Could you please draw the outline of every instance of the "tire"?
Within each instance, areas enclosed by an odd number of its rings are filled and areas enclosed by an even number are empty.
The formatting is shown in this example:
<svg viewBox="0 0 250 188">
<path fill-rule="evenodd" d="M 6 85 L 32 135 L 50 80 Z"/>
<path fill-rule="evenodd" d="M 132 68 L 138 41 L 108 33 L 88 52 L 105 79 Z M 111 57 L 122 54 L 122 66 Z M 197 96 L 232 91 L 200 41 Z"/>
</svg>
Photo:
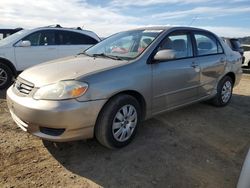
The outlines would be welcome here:
<svg viewBox="0 0 250 188">
<path fill-rule="evenodd" d="M 216 96 L 212 99 L 211 98 L 211 103 L 215 106 L 219 107 L 223 107 L 229 104 L 232 96 L 233 86 L 233 82 L 231 78 L 232 77 L 226 76 L 222 78 L 218 84 L 217 88 L 217 92 Z"/>
<path fill-rule="evenodd" d="M 133 139 L 138 129 L 139 125 L 141 121 L 141 109 L 139 104 L 137 100 L 133 97 L 129 95 L 123 94 L 125 95 L 117 95 L 106 104 L 101 111 L 98 117 L 95 128 L 95 136 L 100 143 L 105 146 L 112 149 L 115 148 L 120 148 L 125 146 L 129 144 Z"/>
<path fill-rule="evenodd" d="M 0 89 L 6 89 L 12 84 L 13 78 L 13 74 L 10 68 L 6 65 L 2 63 L 0 63 Z"/>
</svg>

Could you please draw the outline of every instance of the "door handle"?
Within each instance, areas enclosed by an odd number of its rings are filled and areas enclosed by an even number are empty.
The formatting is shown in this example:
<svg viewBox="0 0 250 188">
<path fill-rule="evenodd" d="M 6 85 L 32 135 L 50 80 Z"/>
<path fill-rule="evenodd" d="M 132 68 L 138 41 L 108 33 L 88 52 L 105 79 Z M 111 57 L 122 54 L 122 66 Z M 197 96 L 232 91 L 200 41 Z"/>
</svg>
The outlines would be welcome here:
<svg viewBox="0 0 250 188">
<path fill-rule="evenodd" d="M 47 48 L 50 50 L 55 50 L 57 48 L 50 47 L 52 48 Z"/>
<path fill-rule="evenodd" d="M 199 71 L 200 73 L 201 69 L 199 65 L 200 64 L 198 64 L 194 62 L 192 62 L 191 66 L 194 70 L 194 71 L 198 73 Z"/>
<path fill-rule="evenodd" d="M 196 68 L 199 66 L 197 63 L 193 62 L 192 61 L 191 67 Z"/>
</svg>

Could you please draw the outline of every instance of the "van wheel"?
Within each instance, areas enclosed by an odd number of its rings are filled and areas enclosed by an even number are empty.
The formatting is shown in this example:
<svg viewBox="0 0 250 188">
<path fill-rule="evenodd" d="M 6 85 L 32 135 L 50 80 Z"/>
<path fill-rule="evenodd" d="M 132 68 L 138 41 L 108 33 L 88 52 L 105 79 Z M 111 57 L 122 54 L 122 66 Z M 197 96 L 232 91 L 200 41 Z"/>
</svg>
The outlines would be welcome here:
<svg viewBox="0 0 250 188">
<path fill-rule="evenodd" d="M 137 100 L 133 97 L 129 95 L 118 95 L 109 101 L 104 107 L 101 111 L 96 123 L 95 130 L 95 135 L 98 141 L 103 145 L 109 148 L 120 148 L 125 146 L 129 144 L 133 139 L 137 131 L 139 124 L 141 120 L 141 111 L 140 106 Z"/>
<path fill-rule="evenodd" d="M 13 74 L 10 68 L 4 64 L 2 63 L 0 63 L 0 89 L 6 89 L 11 85 L 13 78 Z"/>
<path fill-rule="evenodd" d="M 230 101 L 232 96 L 233 86 L 233 82 L 231 78 L 232 77 L 226 76 L 225 77 L 221 79 L 217 87 L 217 93 L 215 97 L 211 100 L 212 104 L 218 107 L 222 107 L 228 105 Z"/>
</svg>

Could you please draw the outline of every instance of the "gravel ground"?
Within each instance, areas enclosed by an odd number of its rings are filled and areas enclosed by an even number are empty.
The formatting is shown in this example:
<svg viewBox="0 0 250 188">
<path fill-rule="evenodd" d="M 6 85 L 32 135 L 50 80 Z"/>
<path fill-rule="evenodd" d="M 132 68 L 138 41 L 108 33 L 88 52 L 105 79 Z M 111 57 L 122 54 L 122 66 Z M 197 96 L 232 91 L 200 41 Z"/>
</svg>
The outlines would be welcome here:
<svg viewBox="0 0 250 188">
<path fill-rule="evenodd" d="M 229 188 L 236 186 L 243 161 L 250 145 L 250 76 L 245 74 L 239 86 L 235 88 L 231 104 L 224 108 L 217 108 L 205 103 L 198 103 L 172 112 L 164 113 L 144 122 L 135 140 L 128 146 L 119 150 L 109 150 L 101 146 L 94 140 L 60 143 L 47 142 L 21 131 L 12 120 L 6 106 L 5 92 L 0 92 L 0 187 L 100 187 L 143 187 L 186 188 L 205 187 L 218 188 L 222 187 Z"/>
</svg>

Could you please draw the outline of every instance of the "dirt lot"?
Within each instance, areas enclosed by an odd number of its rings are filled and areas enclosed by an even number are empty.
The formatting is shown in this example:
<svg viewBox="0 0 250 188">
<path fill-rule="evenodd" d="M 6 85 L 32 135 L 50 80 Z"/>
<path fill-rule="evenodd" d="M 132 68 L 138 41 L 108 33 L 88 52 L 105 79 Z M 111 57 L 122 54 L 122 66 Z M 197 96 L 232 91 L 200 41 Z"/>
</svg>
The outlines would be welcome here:
<svg viewBox="0 0 250 188">
<path fill-rule="evenodd" d="M 183 188 L 206 187 L 217 188 L 221 187 L 230 188 L 236 186 L 241 167 L 250 144 L 250 75 L 245 75 L 239 86 L 235 89 L 231 104 L 224 108 L 216 108 L 205 103 L 195 104 L 179 110 L 159 115 L 143 123 L 141 129 L 134 142 L 127 147 L 119 150 L 109 150 L 101 146 L 94 140 L 55 144 L 41 140 L 24 132 L 14 124 L 7 110 L 4 92 L 1 93 L 0 106 L 0 187 L 115 187 L 170 187 Z"/>
</svg>

